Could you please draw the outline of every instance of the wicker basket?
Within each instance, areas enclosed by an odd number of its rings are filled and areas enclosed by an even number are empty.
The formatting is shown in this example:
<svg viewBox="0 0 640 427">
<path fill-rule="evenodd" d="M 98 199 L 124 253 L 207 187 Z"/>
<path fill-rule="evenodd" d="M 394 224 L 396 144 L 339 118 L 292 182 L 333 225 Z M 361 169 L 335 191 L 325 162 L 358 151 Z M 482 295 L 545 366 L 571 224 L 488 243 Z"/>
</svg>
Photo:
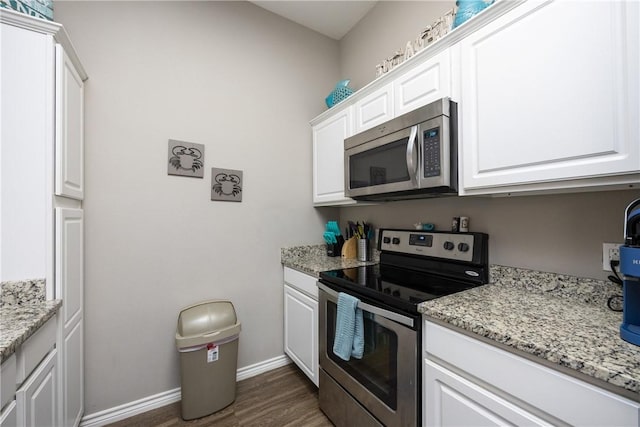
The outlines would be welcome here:
<svg viewBox="0 0 640 427">
<path fill-rule="evenodd" d="M 351 95 L 355 91 L 351 88 L 347 86 L 351 80 L 347 79 L 341 81 L 337 83 L 335 88 L 325 99 L 326 105 L 330 108 L 342 101 Z"/>
</svg>

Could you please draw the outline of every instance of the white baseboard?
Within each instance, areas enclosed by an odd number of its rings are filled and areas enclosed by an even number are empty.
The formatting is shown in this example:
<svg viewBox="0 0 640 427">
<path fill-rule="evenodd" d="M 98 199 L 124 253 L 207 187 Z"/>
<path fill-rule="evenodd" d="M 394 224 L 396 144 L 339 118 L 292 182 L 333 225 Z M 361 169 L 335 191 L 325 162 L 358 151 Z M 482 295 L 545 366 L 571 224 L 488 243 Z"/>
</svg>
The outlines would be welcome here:
<svg viewBox="0 0 640 427">
<path fill-rule="evenodd" d="M 180 388 L 176 388 L 115 407 L 102 411 L 84 416 L 80 423 L 80 427 L 98 427 L 128 418 L 145 412 L 165 406 L 178 401 L 182 398 Z M 292 361 L 285 355 L 281 355 L 258 363 L 241 368 L 237 370 L 237 381 L 241 381 L 252 377 L 289 364 Z"/>
</svg>

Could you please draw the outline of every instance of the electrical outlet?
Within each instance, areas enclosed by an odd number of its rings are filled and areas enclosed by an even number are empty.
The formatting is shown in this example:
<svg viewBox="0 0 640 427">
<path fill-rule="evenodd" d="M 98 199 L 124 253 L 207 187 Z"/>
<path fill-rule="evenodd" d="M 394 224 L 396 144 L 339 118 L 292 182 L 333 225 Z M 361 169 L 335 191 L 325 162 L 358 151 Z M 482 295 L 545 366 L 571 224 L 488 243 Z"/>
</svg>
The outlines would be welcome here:
<svg viewBox="0 0 640 427">
<path fill-rule="evenodd" d="M 621 245 L 620 243 L 603 243 L 602 252 L 602 266 L 603 270 L 607 271 L 611 271 L 610 262 L 611 260 L 618 261 L 620 260 L 620 253 L 619 249 Z"/>
</svg>

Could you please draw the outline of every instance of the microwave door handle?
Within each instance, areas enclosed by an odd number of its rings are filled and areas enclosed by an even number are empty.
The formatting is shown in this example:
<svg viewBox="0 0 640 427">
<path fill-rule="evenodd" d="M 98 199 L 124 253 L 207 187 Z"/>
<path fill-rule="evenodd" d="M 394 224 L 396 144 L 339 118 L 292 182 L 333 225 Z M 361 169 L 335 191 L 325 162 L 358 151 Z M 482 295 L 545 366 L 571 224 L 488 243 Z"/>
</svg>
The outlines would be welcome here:
<svg viewBox="0 0 640 427">
<path fill-rule="evenodd" d="M 417 142 L 418 126 L 416 125 L 411 128 L 411 132 L 407 143 L 406 156 L 406 162 L 409 175 L 413 184 L 417 186 L 417 163 L 414 159 L 414 154 Z"/>
</svg>

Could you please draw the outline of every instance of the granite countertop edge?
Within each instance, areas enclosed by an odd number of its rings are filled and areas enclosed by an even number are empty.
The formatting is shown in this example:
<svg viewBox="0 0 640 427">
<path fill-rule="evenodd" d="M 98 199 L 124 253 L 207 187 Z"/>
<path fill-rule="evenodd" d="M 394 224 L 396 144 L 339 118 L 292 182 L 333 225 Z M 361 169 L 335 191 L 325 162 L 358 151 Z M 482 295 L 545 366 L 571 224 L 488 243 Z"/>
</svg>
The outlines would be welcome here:
<svg viewBox="0 0 640 427">
<path fill-rule="evenodd" d="M 5 362 L 9 357 L 15 353 L 16 349 L 30 337 L 43 325 L 56 314 L 64 302 L 60 299 L 56 300 L 39 301 L 18 305 L 5 305 L 0 308 L 0 363 Z"/>
<path fill-rule="evenodd" d="M 347 259 L 340 256 L 334 257 L 330 257 L 326 255 L 326 245 L 305 245 L 283 248 L 281 250 L 281 264 L 286 267 L 292 268 L 306 274 L 313 276 L 317 278 L 321 272 L 339 269 L 378 264 L 379 260 L 379 253 L 376 249 L 372 251 L 372 257 L 371 261 L 359 261 L 356 259 Z"/>
<path fill-rule="evenodd" d="M 550 292 L 536 292 L 502 283 L 493 283 L 420 304 L 419 310 L 427 320 L 433 319 L 442 325 L 490 343 L 496 343 L 498 347 L 542 364 L 640 402 L 640 348 L 622 340 L 619 335 L 619 328 L 622 318 L 621 313 L 609 310 L 602 301 L 582 301 L 579 297 L 560 296 Z"/>
</svg>

